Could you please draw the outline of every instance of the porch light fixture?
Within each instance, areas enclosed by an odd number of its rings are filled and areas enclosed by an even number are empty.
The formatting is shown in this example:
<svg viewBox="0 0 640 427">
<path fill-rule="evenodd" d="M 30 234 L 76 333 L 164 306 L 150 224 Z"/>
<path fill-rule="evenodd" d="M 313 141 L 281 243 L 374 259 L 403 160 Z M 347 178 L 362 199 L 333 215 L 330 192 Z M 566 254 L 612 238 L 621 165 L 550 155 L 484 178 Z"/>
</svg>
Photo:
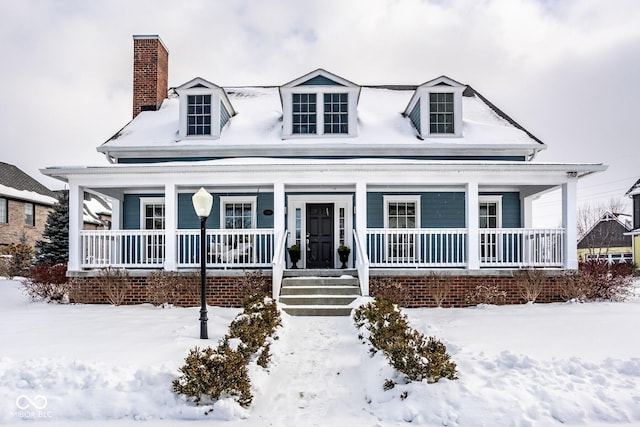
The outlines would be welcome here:
<svg viewBox="0 0 640 427">
<path fill-rule="evenodd" d="M 200 265 L 201 287 L 201 298 L 200 323 L 200 339 L 208 339 L 207 323 L 206 288 L 206 221 L 211 211 L 214 197 L 203 188 L 200 188 L 192 197 L 192 201 L 195 212 L 200 219 Z"/>
</svg>

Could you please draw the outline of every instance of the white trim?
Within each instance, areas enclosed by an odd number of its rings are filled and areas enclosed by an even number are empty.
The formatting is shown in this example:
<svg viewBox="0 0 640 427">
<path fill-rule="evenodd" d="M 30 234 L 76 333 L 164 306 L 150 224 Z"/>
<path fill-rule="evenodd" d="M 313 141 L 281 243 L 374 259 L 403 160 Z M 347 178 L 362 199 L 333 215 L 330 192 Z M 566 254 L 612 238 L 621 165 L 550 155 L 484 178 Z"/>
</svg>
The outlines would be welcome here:
<svg viewBox="0 0 640 427">
<path fill-rule="evenodd" d="M 250 228 L 257 228 L 257 196 L 220 196 L 220 229 L 226 229 L 226 212 L 225 205 L 228 203 L 244 203 L 242 204 L 251 203 L 252 227 Z"/>
<path fill-rule="evenodd" d="M 497 221 L 496 227 L 484 227 L 487 228 L 502 228 L 502 201 L 503 195 L 480 195 L 478 198 L 479 205 L 481 203 L 496 203 L 496 207 Z"/>
<path fill-rule="evenodd" d="M 352 254 L 350 264 L 352 263 L 354 249 L 352 244 L 353 228 L 353 197 L 349 194 L 331 195 L 333 194 L 319 194 L 299 195 L 287 195 L 287 227 L 290 232 L 288 238 L 287 247 L 293 245 L 296 239 L 295 232 L 295 215 L 296 209 L 301 209 L 301 243 L 300 241 L 301 257 L 300 261 L 302 269 L 306 267 L 306 205 L 317 203 L 333 203 L 334 207 L 334 266 L 340 266 L 339 258 L 337 253 L 337 249 L 339 245 L 339 217 L 338 213 L 340 208 L 345 208 L 345 242 L 349 242 L 349 246 Z"/>
<path fill-rule="evenodd" d="M 389 228 L 388 205 L 391 202 L 406 202 L 415 203 L 416 209 L 416 222 L 415 227 L 408 227 L 411 228 L 421 228 L 421 195 L 383 195 L 383 202 L 384 228 Z"/>
<path fill-rule="evenodd" d="M 438 86 L 430 86 L 428 87 L 421 87 L 416 90 L 420 93 L 421 105 L 420 111 L 421 129 L 421 134 L 423 138 L 459 138 L 463 136 L 462 122 L 462 93 L 466 87 Z M 430 128 L 430 104 L 429 95 L 432 93 L 452 93 L 453 97 L 454 133 L 431 133 Z"/>
<path fill-rule="evenodd" d="M 166 229 L 166 205 L 164 197 L 139 197 L 140 205 L 139 210 L 140 220 L 140 230 L 147 230 L 146 225 L 145 209 L 146 205 L 153 204 L 160 204 L 164 205 L 165 211 L 164 217 L 165 225 Z"/>
<path fill-rule="evenodd" d="M 384 228 L 396 230 L 411 229 L 417 229 L 421 228 L 421 195 L 383 195 L 383 212 Z M 413 236 L 408 236 L 404 242 L 400 242 L 399 238 L 384 242 L 384 248 L 386 259 L 392 259 L 396 262 L 401 261 L 401 262 L 412 261 L 421 252 L 420 241 Z M 403 227 L 405 228 L 395 227 L 391 228 L 389 225 L 389 203 L 414 203 L 415 207 L 415 223 L 413 227 Z M 390 252 L 390 247 L 397 248 L 402 246 L 405 248 L 402 252 L 406 254 L 414 254 L 411 256 L 402 256 L 394 255 L 395 252 Z"/>
</svg>

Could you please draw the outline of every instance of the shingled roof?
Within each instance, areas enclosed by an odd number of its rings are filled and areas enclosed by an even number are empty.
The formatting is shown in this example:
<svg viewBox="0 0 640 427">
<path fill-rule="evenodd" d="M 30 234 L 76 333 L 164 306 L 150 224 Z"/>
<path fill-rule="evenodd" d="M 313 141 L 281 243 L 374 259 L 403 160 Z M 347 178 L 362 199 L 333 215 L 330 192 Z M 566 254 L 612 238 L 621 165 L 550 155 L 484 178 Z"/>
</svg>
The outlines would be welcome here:
<svg viewBox="0 0 640 427">
<path fill-rule="evenodd" d="M 636 192 L 640 190 L 640 179 L 638 179 L 635 183 L 625 194 L 625 195 L 630 196 L 638 193 Z"/>
<path fill-rule="evenodd" d="M 0 185 L 12 188 L 21 191 L 28 191 L 37 193 L 41 195 L 56 198 L 56 193 L 45 186 L 24 172 L 16 166 L 2 162 L 0 162 Z"/>
</svg>

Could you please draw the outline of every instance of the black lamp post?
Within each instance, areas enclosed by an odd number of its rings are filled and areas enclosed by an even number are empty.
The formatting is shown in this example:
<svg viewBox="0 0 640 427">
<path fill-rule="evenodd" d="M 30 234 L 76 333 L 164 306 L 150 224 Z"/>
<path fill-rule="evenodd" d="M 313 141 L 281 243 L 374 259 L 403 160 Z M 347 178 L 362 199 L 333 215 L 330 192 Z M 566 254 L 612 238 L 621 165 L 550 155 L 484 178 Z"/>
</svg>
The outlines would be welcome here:
<svg viewBox="0 0 640 427">
<path fill-rule="evenodd" d="M 200 243 L 200 260 L 201 292 L 200 328 L 200 339 L 208 339 L 207 323 L 206 290 L 206 222 L 212 208 L 213 200 L 212 195 L 202 188 L 192 196 L 192 202 L 196 213 L 200 220 L 200 228 L 201 232 Z"/>
</svg>

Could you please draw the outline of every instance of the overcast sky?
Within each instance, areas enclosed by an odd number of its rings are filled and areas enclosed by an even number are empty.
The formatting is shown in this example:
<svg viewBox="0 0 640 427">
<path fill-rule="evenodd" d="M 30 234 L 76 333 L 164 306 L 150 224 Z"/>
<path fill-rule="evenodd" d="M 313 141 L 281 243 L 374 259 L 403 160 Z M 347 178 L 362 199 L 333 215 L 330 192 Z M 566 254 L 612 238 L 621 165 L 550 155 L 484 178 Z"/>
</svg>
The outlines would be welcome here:
<svg viewBox="0 0 640 427">
<path fill-rule="evenodd" d="M 358 84 L 419 84 L 444 74 L 476 89 L 549 146 L 535 161 L 606 163 L 610 170 L 582 180 L 579 186 L 579 203 L 599 203 L 614 197 L 620 198 L 640 176 L 640 29 L 640 0 L 326 0 L 140 1 L 130 0 L 90 1 L 0 0 L 0 79 L 3 83 L 0 101 L 0 125 L 1 161 L 14 164 L 56 190 L 61 184 L 39 174 L 38 169 L 48 166 L 107 164 L 94 149 L 125 125 L 132 115 L 132 34 L 159 34 L 169 49 L 169 86 L 177 86 L 198 75 L 221 86 L 284 84 L 320 66 Z"/>
</svg>

